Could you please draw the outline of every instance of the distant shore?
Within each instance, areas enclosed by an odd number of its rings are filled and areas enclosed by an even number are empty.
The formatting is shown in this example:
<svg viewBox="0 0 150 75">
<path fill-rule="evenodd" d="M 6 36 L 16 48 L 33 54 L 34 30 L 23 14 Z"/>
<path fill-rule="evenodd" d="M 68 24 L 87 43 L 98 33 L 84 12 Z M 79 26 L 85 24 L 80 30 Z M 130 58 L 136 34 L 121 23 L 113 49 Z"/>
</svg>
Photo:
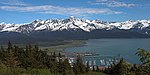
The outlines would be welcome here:
<svg viewBox="0 0 150 75">
<path fill-rule="evenodd" d="M 41 43 L 39 43 L 39 45 L 41 48 L 42 49 L 47 49 L 49 51 L 62 51 L 66 49 L 66 48 L 77 47 L 81 46 L 85 46 L 87 40 L 64 40 L 64 41 L 49 43 L 47 41 L 46 45 L 45 42 Z"/>
</svg>

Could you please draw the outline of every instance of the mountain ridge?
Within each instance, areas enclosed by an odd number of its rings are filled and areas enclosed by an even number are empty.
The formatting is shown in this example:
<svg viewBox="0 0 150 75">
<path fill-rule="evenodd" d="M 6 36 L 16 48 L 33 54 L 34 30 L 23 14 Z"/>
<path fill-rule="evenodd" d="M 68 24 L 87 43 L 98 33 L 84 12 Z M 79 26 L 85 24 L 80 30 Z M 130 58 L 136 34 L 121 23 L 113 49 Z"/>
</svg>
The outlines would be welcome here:
<svg viewBox="0 0 150 75">
<path fill-rule="evenodd" d="M 133 21 L 131 20 L 123 22 L 110 22 L 98 20 L 94 20 L 82 19 L 76 18 L 72 16 L 67 19 L 55 19 L 39 20 L 34 20 L 33 22 L 24 24 L 12 24 L 0 23 L 0 32 L 4 32 L 6 31 L 11 32 L 28 33 L 35 31 L 42 31 L 46 30 L 50 31 L 65 30 L 76 30 L 80 29 L 84 31 L 89 32 L 96 29 L 100 29 L 111 30 L 117 28 L 115 29 L 131 30 L 129 29 L 145 30 L 145 33 L 149 34 L 150 22 L 150 20 L 139 20 Z"/>
<path fill-rule="evenodd" d="M 91 39 L 110 38 L 149 38 L 150 36 L 150 20 L 139 20 L 133 21 L 131 20 L 123 22 L 110 22 L 98 20 L 92 20 L 82 19 L 76 18 L 72 16 L 73 17 L 71 17 L 67 19 L 56 19 L 38 20 L 34 20 L 33 22 L 24 24 L 10 24 L 0 23 L 0 43 L 5 43 L 9 41 L 12 41 L 20 43 L 25 42 L 29 43 L 42 41 L 42 42 L 44 41 L 49 42 L 47 41 L 62 40 L 70 40 L 87 39 Z"/>
</svg>

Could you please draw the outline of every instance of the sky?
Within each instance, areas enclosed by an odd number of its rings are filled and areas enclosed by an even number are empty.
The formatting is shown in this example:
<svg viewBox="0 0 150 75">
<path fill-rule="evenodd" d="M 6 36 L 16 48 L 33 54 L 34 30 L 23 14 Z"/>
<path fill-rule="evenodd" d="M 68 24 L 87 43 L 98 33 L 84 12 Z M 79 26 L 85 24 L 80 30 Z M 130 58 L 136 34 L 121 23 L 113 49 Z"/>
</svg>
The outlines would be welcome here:
<svg viewBox="0 0 150 75">
<path fill-rule="evenodd" d="M 135 20 L 150 19 L 150 0 L 0 0 L 0 24 L 1 22 L 10 23 L 18 23 L 16 24 L 25 23 L 29 23 L 33 21 L 34 20 L 39 19 L 43 20 L 48 19 L 65 19 L 69 17 L 70 16 L 74 16 L 78 18 L 94 20 L 95 19 L 97 19 L 105 21 L 112 21 L 119 22 L 129 20 Z"/>
</svg>

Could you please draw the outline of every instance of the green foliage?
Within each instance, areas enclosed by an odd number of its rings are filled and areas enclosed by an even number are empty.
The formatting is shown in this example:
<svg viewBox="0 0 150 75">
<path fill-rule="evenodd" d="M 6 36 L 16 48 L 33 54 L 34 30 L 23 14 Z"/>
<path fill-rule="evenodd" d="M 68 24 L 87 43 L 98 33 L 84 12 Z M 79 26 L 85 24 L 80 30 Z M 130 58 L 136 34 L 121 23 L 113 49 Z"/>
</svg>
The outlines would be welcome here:
<svg viewBox="0 0 150 75">
<path fill-rule="evenodd" d="M 146 51 L 147 50 L 141 49 L 139 48 L 137 52 L 135 53 L 140 57 L 140 61 L 144 64 L 150 64 L 150 52 Z"/>
<path fill-rule="evenodd" d="M 89 72 L 90 70 L 89 62 L 87 62 L 86 65 L 86 72 Z"/>
<path fill-rule="evenodd" d="M 130 75 L 130 69 L 131 65 L 127 63 L 127 62 L 122 59 L 121 59 L 118 64 L 114 64 L 110 69 L 110 74 L 115 75 Z"/>
<path fill-rule="evenodd" d="M 57 62 L 58 61 L 54 60 L 56 57 L 55 55 L 55 57 L 52 55 L 48 55 L 46 51 L 44 51 L 40 50 L 38 46 L 37 45 L 31 46 L 33 45 L 27 45 L 26 48 L 21 48 L 15 45 L 13 46 L 9 41 L 8 46 L 5 50 L 3 47 L 1 47 L 0 52 L 0 62 L 6 66 L 6 68 L 4 70 L 6 69 L 7 72 L 7 70 L 11 71 L 9 73 L 12 71 L 13 74 L 13 70 L 17 69 L 18 68 L 22 68 L 28 70 L 29 67 L 32 70 L 42 69 L 46 69 L 49 70 L 50 73 L 50 71 L 49 68 L 53 69 L 53 68 L 54 67 L 55 67 L 57 68 Z M 52 67 L 50 67 L 53 63 L 54 64 L 53 66 L 53 67 Z M 58 70 L 54 68 L 54 70 L 55 71 L 56 71 Z M 53 59 L 53 60 L 52 62 L 51 59 Z"/>
<path fill-rule="evenodd" d="M 78 55 L 76 60 L 76 64 L 75 62 L 73 66 L 73 70 L 75 74 L 75 75 L 80 74 L 82 74 L 86 72 L 86 67 L 83 63 L 82 58 L 81 59 L 80 55 Z"/>
<path fill-rule="evenodd" d="M 48 70 L 50 69 L 35 69 L 27 68 L 29 69 L 19 68 L 4 68 L 0 67 L 0 75 L 55 75 L 53 74 Z"/>
<path fill-rule="evenodd" d="M 96 66 L 96 72 L 100 72 L 100 70 L 98 66 Z"/>
<path fill-rule="evenodd" d="M 97 75 L 101 73 L 92 72 L 88 72 L 90 71 L 89 66 L 90 65 L 84 65 L 81 57 L 79 55 L 77 58 L 76 62 L 75 62 L 73 67 L 71 67 L 71 66 L 68 59 L 61 55 L 61 53 L 58 54 L 54 52 L 51 52 L 51 53 L 40 49 L 37 45 L 28 45 L 24 47 L 26 48 L 22 48 L 16 45 L 12 45 L 10 41 L 7 48 L 3 48 L 3 45 L 0 49 L 0 75 L 79 75 L 77 74 L 84 75 L 88 75 L 95 74 Z"/>
<path fill-rule="evenodd" d="M 4 64 L 8 67 L 18 67 L 16 66 L 20 65 L 20 63 L 17 56 L 15 54 L 16 49 L 15 51 L 15 49 L 9 41 L 7 50 L 3 50 L 3 53 L 1 53 L 5 56 L 2 57 L 3 61 Z"/>
<path fill-rule="evenodd" d="M 109 75 L 101 72 L 96 72 L 90 71 L 88 72 L 87 72 L 83 74 L 80 75 Z"/>
<path fill-rule="evenodd" d="M 64 75 L 68 74 L 72 74 L 73 73 L 72 70 L 71 66 L 68 59 L 65 59 L 63 63 L 62 64 L 62 68 L 63 66 L 62 70 L 62 74 Z"/>
<path fill-rule="evenodd" d="M 150 75 L 150 52 L 147 51 L 143 49 L 138 49 L 138 52 L 136 53 L 140 58 L 140 62 L 141 60 L 142 64 L 138 66 L 138 73 L 142 75 Z"/>
<path fill-rule="evenodd" d="M 105 72 L 106 73 L 113 75 L 150 75 L 150 52 L 147 51 L 143 49 L 137 49 L 139 50 L 135 53 L 140 57 L 140 62 L 141 60 L 142 64 L 136 64 L 132 65 L 128 63 L 122 59 L 121 59 L 119 63 L 112 65 L 111 68 L 106 69 Z"/>
</svg>

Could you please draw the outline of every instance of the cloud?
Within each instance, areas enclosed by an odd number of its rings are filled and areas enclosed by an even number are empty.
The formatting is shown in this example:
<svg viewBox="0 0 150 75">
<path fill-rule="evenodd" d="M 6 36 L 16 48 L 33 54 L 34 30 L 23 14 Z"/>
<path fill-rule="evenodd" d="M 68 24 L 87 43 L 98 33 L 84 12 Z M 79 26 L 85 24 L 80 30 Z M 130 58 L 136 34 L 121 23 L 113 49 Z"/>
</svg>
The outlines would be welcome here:
<svg viewBox="0 0 150 75">
<path fill-rule="evenodd" d="M 85 8 L 71 7 L 63 7 L 57 6 L 47 5 L 43 5 L 41 6 L 0 6 L 1 11 L 2 10 L 11 11 L 26 12 L 33 12 L 45 14 L 53 14 L 68 15 L 72 15 L 76 16 L 83 15 L 98 14 L 120 14 L 123 12 L 116 11 L 110 10 L 112 9 L 104 8 L 103 9 L 97 8 Z"/>
<path fill-rule="evenodd" d="M 122 2 L 115 0 L 97 0 L 94 2 L 89 2 L 90 4 L 99 5 L 100 4 L 101 5 L 105 5 L 109 7 L 133 7 L 137 5 L 135 4 L 134 4 Z"/>
<path fill-rule="evenodd" d="M 27 6 L 28 4 L 22 1 L 18 0 L 6 0 L 2 2 L 0 2 L 0 4 L 9 5 L 22 6 Z"/>
</svg>

